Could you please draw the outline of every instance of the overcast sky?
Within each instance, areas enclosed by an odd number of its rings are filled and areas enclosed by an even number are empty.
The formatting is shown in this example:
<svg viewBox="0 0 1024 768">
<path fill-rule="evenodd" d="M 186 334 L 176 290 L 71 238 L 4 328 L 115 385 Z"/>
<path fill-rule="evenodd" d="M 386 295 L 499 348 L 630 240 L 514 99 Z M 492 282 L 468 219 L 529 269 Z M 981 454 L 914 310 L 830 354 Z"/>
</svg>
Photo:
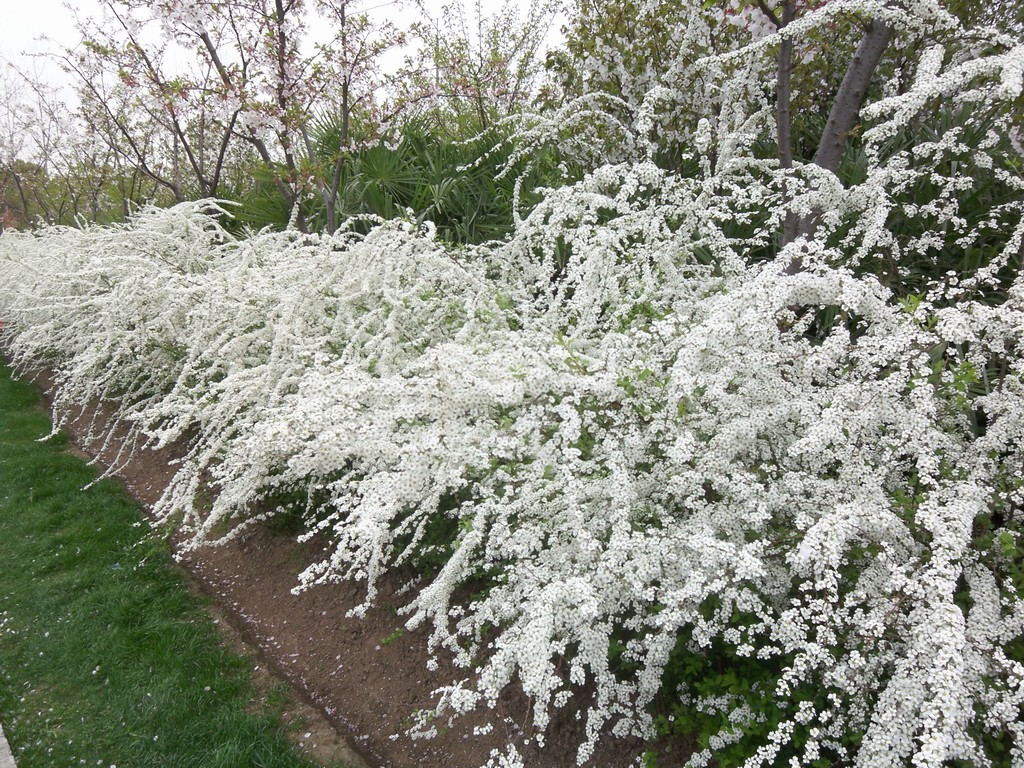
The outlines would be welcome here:
<svg viewBox="0 0 1024 768">
<path fill-rule="evenodd" d="M 63 81 L 64 75 L 55 64 L 38 55 L 59 48 L 73 46 L 79 39 L 74 27 L 73 15 L 64 5 L 69 4 L 84 15 L 100 16 L 98 0 L 0 0 L 0 56 L 15 64 L 20 69 L 41 70 L 53 84 Z M 402 8 L 389 0 L 366 0 L 366 5 L 354 3 L 358 7 L 365 7 L 375 18 L 383 20 L 389 16 L 399 26 L 408 25 L 412 14 L 419 13 L 411 7 Z M 493 13 L 501 8 L 503 0 L 482 0 L 484 14 Z M 439 15 L 441 6 L 451 0 L 426 0 L 426 6 Z M 464 0 L 468 17 L 472 14 L 476 0 Z M 549 42 L 560 37 L 556 24 L 549 37 Z M 391 65 L 397 67 L 401 62 L 401 57 L 397 55 Z M 39 39 L 45 36 L 54 42 L 48 43 Z M 526 0 L 520 0 L 520 6 L 525 5 Z"/>
<path fill-rule="evenodd" d="M 38 40 L 44 35 L 63 45 L 72 45 L 77 39 L 71 15 L 63 5 L 63 0 L 0 0 L 0 56 L 24 69 L 42 65 L 30 58 L 29 54 L 46 52 L 54 47 Z M 94 6 L 93 0 L 83 0 L 75 5 L 84 9 Z M 59 69 L 50 64 L 46 70 L 59 77 Z"/>
</svg>

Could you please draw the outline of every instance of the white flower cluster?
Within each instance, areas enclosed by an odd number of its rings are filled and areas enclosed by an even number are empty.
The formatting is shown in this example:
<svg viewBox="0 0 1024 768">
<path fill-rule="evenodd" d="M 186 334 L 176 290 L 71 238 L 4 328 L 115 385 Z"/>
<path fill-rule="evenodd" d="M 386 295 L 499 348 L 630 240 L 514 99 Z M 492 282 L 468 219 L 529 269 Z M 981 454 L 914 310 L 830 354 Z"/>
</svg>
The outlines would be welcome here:
<svg viewBox="0 0 1024 768">
<path fill-rule="evenodd" d="M 325 558 L 302 574 L 300 588 L 350 578 L 366 582 L 368 605 L 384 571 L 431 554 L 440 559 L 409 594 L 409 625 L 430 624 L 432 649 L 468 669 L 466 680 L 441 692 L 433 720 L 490 704 L 514 681 L 533 699 L 533 731 L 540 744 L 555 708 L 580 705 L 587 735 L 577 756 L 585 764 L 601 733 L 653 735 L 650 711 L 674 657 L 719 651 L 764 664 L 763 697 L 780 713 L 745 764 L 807 766 L 822 758 L 862 767 L 1024 764 L 1024 599 L 1024 285 L 1018 269 L 1024 236 L 1024 180 L 1010 141 L 1020 89 L 1021 46 L 973 63 L 930 48 L 911 88 L 872 107 L 864 178 L 848 188 L 809 167 L 795 170 L 814 181 L 791 201 L 795 212 L 824 211 L 813 241 L 799 239 L 772 256 L 769 247 L 784 215 L 779 170 L 753 150 L 772 120 L 747 87 L 719 87 L 714 122 L 701 123 L 701 171 L 687 178 L 634 155 L 599 166 L 577 183 L 549 191 L 505 242 L 454 252 L 408 222 L 379 223 L 363 236 L 354 227 L 330 236 L 264 232 L 235 238 L 218 223 L 224 212 L 208 202 L 143 212 L 124 227 L 6 233 L 0 239 L 0 317 L 5 348 L 22 369 L 43 363 L 57 371 L 56 425 L 84 400 L 110 402 L 138 442 L 186 441 L 188 453 L 158 510 L 189 528 L 196 543 L 228 539 L 289 504 L 302 507 L 308 530 L 333 542 Z M 665 693 L 726 721 L 690 763 L 702 766 L 768 720 L 733 690 L 704 695 L 683 685 Z M 943 258 L 963 253 L 964 268 L 930 277 L 902 296 L 862 266 Z M 959 107 L 933 142 L 896 142 L 929 109 L 948 100 Z M 966 207 L 984 177 L 1003 191 L 979 215 Z M 509 743 L 488 765 L 522 765 L 518 743 Z"/>
</svg>

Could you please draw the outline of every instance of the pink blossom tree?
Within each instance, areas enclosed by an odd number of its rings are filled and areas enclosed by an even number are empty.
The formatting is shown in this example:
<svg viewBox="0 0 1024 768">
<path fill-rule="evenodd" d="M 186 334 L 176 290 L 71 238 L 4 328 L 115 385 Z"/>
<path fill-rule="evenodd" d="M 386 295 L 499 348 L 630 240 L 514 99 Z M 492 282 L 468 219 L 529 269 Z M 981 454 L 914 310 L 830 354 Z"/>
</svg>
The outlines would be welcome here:
<svg viewBox="0 0 1024 768">
<path fill-rule="evenodd" d="M 177 201 L 192 197 L 217 197 L 229 164 L 235 161 L 241 145 L 274 173 L 274 184 L 302 222 L 299 202 L 308 194 L 319 194 L 330 208 L 337 193 L 335 174 L 321 172 L 309 128 L 318 113 L 337 113 L 348 145 L 351 124 L 356 115 L 372 115 L 380 55 L 401 40 L 391 24 L 373 24 L 365 14 L 352 12 L 350 0 L 276 0 L 213 2 L 202 0 L 106 0 L 104 21 L 80 19 L 84 43 L 62 57 L 67 68 L 77 75 L 88 94 L 103 135 L 120 156 L 137 165 L 145 175 L 171 192 Z M 307 27 L 314 12 L 326 18 L 335 33 L 326 41 L 311 41 Z M 134 109 L 115 114 L 110 105 L 129 101 Z"/>
</svg>

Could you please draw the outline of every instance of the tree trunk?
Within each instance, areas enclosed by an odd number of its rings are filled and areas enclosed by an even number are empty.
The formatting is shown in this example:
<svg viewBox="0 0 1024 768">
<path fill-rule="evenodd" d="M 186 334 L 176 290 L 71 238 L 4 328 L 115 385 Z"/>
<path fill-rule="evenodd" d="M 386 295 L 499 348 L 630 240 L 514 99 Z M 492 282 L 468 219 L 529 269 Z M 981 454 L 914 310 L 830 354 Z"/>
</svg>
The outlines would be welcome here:
<svg viewBox="0 0 1024 768">
<path fill-rule="evenodd" d="M 812 162 L 816 165 L 834 174 L 838 173 L 845 150 L 847 138 L 854 127 L 867 94 L 871 79 L 891 39 L 893 29 L 878 19 L 869 22 L 862 38 L 851 60 L 831 107 L 827 121 Z M 783 245 L 788 244 L 800 237 L 813 238 L 819 225 L 823 211 L 816 207 L 808 215 L 796 218 L 795 226 L 791 226 L 788 213 L 784 232 Z M 787 273 L 794 274 L 802 270 L 802 261 L 797 257 L 787 268 Z M 780 164 L 785 161 L 780 154 Z"/>
</svg>

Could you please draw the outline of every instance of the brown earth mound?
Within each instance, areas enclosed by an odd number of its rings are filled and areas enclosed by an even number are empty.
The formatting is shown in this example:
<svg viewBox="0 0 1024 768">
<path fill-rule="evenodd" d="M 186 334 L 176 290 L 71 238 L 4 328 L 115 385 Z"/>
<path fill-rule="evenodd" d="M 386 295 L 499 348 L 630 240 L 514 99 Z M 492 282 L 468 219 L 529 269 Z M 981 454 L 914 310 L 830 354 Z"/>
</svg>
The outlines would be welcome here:
<svg viewBox="0 0 1024 768">
<path fill-rule="evenodd" d="M 257 678 L 270 672 L 289 681 L 305 701 L 285 716 L 301 720 L 299 743 L 321 761 L 340 760 L 358 768 L 409 767 L 479 768 L 492 752 L 512 740 L 520 745 L 532 735 L 530 705 L 519 691 L 508 691 L 494 710 L 486 709 L 438 726 L 439 735 L 429 740 L 414 740 L 405 734 L 417 710 L 434 708 L 433 690 L 468 676 L 466 671 L 442 663 L 437 671 L 427 670 L 426 631 L 408 632 L 395 608 L 404 601 L 395 596 L 398 578 L 382 584 L 376 605 L 362 619 L 346 617 L 347 611 L 363 602 L 365 587 L 354 583 L 314 588 L 293 596 L 298 573 L 317 558 L 325 543 L 298 544 L 290 537 L 261 528 L 228 544 L 185 553 L 178 546 L 178 558 L 200 592 L 212 597 L 229 641 L 252 654 Z M 174 475 L 174 450 L 144 450 L 135 455 L 116 473 L 148 512 Z M 584 723 L 567 710 L 549 727 L 543 751 L 531 743 L 520 748 L 528 768 L 569 768 L 576 764 L 575 749 L 582 739 Z M 604 737 L 587 767 L 620 768 L 635 764 L 644 747 L 638 740 Z M 102 464 L 112 461 L 117 447 L 96 453 L 85 437 L 104 412 L 89 405 L 64 427 L 78 451 Z M 52 385 L 45 373 L 34 377 L 46 397 Z M 658 765 L 664 768 L 680 764 L 661 755 Z"/>
</svg>

